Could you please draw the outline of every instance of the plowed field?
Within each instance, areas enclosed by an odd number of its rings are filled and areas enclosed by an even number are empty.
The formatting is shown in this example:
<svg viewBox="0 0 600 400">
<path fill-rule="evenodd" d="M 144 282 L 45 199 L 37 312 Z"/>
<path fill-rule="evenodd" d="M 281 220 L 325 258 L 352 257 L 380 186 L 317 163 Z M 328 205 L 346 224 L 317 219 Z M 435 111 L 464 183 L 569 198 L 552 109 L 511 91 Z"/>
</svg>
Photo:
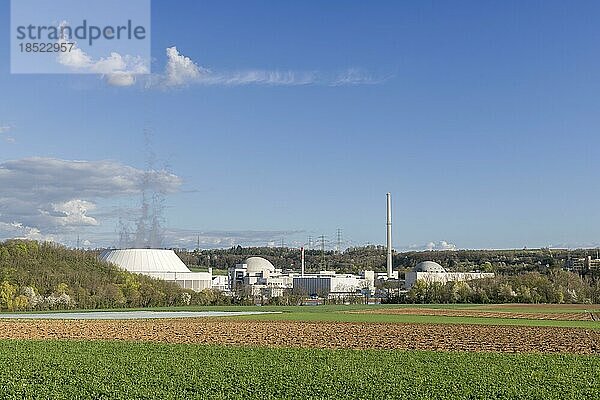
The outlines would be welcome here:
<svg viewBox="0 0 600 400">
<path fill-rule="evenodd" d="M 24 321 L 0 321 L 0 339 L 60 339 L 148 341 L 157 342 L 244 345 L 278 347 L 380 349 L 395 349 L 518 352 L 600 354 L 600 331 L 577 328 L 507 326 L 361 323 L 282 321 L 215 319 L 105 321 L 68 321 L 46 320 Z"/>
<path fill-rule="evenodd" d="M 600 315 L 596 313 L 586 312 L 564 313 L 537 313 L 529 312 L 517 313 L 513 312 L 491 311 L 465 310 L 441 309 L 411 308 L 394 308 L 392 309 L 379 309 L 371 310 L 349 311 L 349 313 L 370 314 L 403 315 L 447 316 L 452 317 L 498 318 L 519 319 L 542 320 L 556 320 L 579 321 L 600 321 Z"/>
</svg>

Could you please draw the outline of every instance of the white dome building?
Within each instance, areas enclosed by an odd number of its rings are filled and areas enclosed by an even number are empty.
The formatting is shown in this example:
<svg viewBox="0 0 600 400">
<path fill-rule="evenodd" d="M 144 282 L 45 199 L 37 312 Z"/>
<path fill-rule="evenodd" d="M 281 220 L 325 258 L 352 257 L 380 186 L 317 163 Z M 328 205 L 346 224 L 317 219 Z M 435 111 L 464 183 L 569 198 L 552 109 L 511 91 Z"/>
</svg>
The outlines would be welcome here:
<svg viewBox="0 0 600 400">
<path fill-rule="evenodd" d="M 151 277 L 173 282 L 184 288 L 199 291 L 212 287 L 212 271 L 206 272 L 191 272 L 173 250 L 155 249 L 124 249 L 122 250 L 106 250 L 100 256 L 100 260 L 114 264 L 130 272 L 146 275 Z"/>
<path fill-rule="evenodd" d="M 253 295 L 257 295 L 261 294 L 270 297 L 276 297 L 282 295 L 285 290 L 291 288 L 293 283 L 293 274 L 283 273 L 281 269 L 276 269 L 274 265 L 268 260 L 262 257 L 253 256 L 246 259 L 240 264 L 238 264 L 234 267 L 229 269 L 228 276 L 230 286 L 230 290 L 235 291 L 237 287 L 250 286 Z"/>
<path fill-rule="evenodd" d="M 418 263 L 414 269 L 412 270 L 415 272 L 419 272 L 440 273 L 445 273 L 447 272 L 441 265 L 436 262 L 430 261 L 425 261 Z"/>
<path fill-rule="evenodd" d="M 275 273 L 275 268 L 271 262 L 264 258 L 260 257 L 250 257 L 243 262 L 246 266 L 246 270 L 248 274 L 261 273 Z"/>
</svg>

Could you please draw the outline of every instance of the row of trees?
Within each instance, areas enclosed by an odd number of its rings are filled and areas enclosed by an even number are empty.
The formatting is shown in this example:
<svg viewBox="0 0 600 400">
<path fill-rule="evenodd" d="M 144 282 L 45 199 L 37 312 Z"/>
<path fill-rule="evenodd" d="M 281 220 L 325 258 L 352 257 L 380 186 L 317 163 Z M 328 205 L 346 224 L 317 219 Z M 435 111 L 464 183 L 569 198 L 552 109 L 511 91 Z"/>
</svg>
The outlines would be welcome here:
<svg viewBox="0 0 600 400">
<path fill-rule="evenodd" d="M 393 256 L 394 268 L 402 272 L 410 270 L 420 262 L 429 260 L 438 262 L 449 271 L 462 272 L 477 270 L 513 275 L 525 272 L 537 272 L 544 273 L 555 268 L 562 268 L 571 260 L 581 258 L 590 255 L 595 258 L 599 254 L 597 250 L 583 249 L 571 250 L 547 249 L 496 250 L 421 251 L 395 252 Z M 188 266 L 210 267 L 224 269 L 235 265 L 250 256 L 261 256 L 267 258 L 279 269 L 298 269 L 300 265 L 300 251 L 294 248 L 280 247 L 245 247 L 237 246 L 227 249 L 198 250 L 192 251 L 178 250 L 177 253 Z M 369 246 L 349 248 L 340 253 L 328 250 L 322 253 L 319 249 L 310 249 L 305 252 L 307 272 L 315 272 L 322 269 L 333 269 L 341 273 L 357 273 L 364 269 L 382 272 L 386 270 L 386 252 L 384 246 Z"/>
<path fill-rule="evenodd" d="M 600 303 L 600 282 L 587 278 L 583 278 L 576 274 L 558 269 L 554 269 L 545 274 L 534 272 L 523 273 L 512 276 L 504 275 L 465 282 L 441 282 L 418 280 L 405 296 L 397 297 L 393 301 L 413 303 Z"/>
</svg>

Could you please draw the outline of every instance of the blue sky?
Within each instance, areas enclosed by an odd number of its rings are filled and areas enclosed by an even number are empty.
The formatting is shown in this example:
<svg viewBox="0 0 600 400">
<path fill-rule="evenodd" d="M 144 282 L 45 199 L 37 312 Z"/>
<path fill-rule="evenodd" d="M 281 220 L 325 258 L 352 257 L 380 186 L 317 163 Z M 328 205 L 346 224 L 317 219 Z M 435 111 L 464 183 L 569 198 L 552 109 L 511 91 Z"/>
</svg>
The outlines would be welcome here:
<svg viewBox="0 0 600 400">
<path fill-rule="evenodd" d="M 86 161 L 95 172 L 101 160 L 142 171 L 145 166 L 144 129 L 152 131 L 152 150 L 178 181 L 167 189 L 165 219 L 171 234 L 168 245 L 185 244 L 201 233 L 204 247 L 272 243 L 301 244 L 309 236 L 325 235 L 334 243 L 336 228 L 343 229 L 346 244 L 385 243 L 385 192 L 392 192 L 394 211 L 394 244 L 398 249 L 435 247 L 500 248 L 551 246 L 596 246 L 600 241 L 599 186 L 597 181 L 600 115 L 600 6 L 599 2 L 384 1 L 380 2 L 152 1 L 152 73 L 165 84 L 144 84 L 141 77 L 130 86 L 113 86 L 98 75 L 10 75 L 9 36 L 0 36 L 0 181 L 6 189 L 18 178 L 23 189 L 0 197 L 0 230 L 3 237 L 33 234 L 71 243 L 78 233 L 93 246 L 115 244 L 115 207 L 134 208 L 140 202 L 135 190 L 115 189 L 114 195 L 91 190 L 61 198 L 62 184 L 77 192 L 62 172 L 72 160 Z M 210 68 L 212 82 L 183 75 L 181 84 L 169 85 L 167 65 L 186 56 L 200 72 Z M 61 223 L 27 214 L 18 204 L 61 212 Z M 0 21 L 9 24 L 9 1 L 0 1 Z M 30 170 L 41 162 L 51 176 L 43 179 Z M 56 194 L 41 205 L 35 201 L 48 192 L 46 185 L 52 185 Z M 166 49 L 176 46 L 178 58 L 167 58 Z M 87 184 L 86 176 L 71 180 Z"/>
</svg>

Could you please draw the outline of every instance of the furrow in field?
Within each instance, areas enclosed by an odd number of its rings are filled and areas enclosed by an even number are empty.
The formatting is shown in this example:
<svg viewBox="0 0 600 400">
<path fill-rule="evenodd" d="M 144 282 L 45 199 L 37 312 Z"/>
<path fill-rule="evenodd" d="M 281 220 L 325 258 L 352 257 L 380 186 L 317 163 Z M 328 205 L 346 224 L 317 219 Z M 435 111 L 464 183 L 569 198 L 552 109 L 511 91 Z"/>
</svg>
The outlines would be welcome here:
<svg viewBox="0 0 600 400">
<path fill-rule="evenodd" d="M 402 349 L 456 351 L 525 352 L 556 353 L 600 354 L 600 331 L 578 328 L 510 326 L 417 324 L 282 321 L 235 320 L 225 319 L 176 319 L 170 320 L 89 321 L 59 321 L 45 320 L 23 321 L 0 321 L 0 339 L 66 339 L 89 340 L 117 340 L 183 343 L 222 344 L 246 346 L 372 349 Z"/>
</svg>

